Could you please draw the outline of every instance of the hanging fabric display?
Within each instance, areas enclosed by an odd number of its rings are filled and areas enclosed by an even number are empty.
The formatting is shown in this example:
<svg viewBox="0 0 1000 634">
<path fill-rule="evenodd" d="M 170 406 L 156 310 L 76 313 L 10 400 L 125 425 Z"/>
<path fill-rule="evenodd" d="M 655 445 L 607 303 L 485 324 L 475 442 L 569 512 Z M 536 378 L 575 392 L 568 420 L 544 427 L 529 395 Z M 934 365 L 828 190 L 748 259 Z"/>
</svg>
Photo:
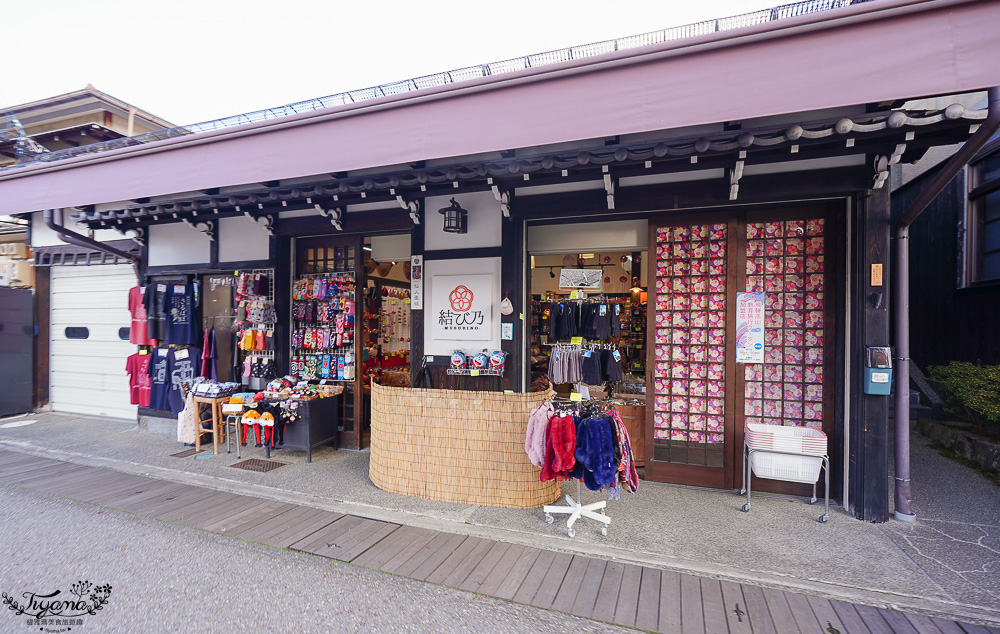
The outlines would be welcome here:
<svg viewBox="0 0 1000 634">
<path fill-rule="evenodd" d="M 198 339 L 198 326 L 196 318 L 196 312 L 199 305 L 198 282 L 182 284 L 167 284 L 165 297 L 166 317 L 166 342 L 172 344 L 196 344 Z"/>
<path fill-rule="evenodd" d="M 530 413 L 524 448 L 532 463 L 541 468 L 540 478 L 543 482 L 549 480 L 580 479 L 590 490 L 598 491 L 608 487 L 611 499 L 618 499 L 623 489 L 633 493 L 638 490 L 639 482 L 628 432 L 617 411 L 612 408 L 604 408 L 595 403 L 561 403 L 557 409 L 550 402 L 545 402 Z"/>
</svg>

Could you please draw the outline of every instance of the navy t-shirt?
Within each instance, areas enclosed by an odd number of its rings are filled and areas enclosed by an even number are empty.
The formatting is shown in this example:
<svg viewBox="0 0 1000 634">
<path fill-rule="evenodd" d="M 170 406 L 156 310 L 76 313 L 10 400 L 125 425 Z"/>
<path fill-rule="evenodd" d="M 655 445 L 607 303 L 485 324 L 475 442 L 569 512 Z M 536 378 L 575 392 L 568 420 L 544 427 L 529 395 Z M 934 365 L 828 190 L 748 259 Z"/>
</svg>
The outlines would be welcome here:
<svg viewBox="0 0 1000 634">
<path fill-rule="evenodd" d="M 180 284 L 168 284 L 166 291 L 166 303 L 167 323 L 166 342 L 173 344 L 198 344 L 197 312 L 198 298 L 196 283 Z"/>
<path fill-rule="evenodd" d="M 170 351 L 164 348 L 158 348 L 152 351 L 152 358 L 149 364 L 149 370 L 151 382 L 149 408 L 161 410 L 170 410 L 169 395 L 171 388 L 168 371 L 168 358 Z"/>
<path fill-rule="evenodd" d="M 189 382 L 199 374 L 201 359 L 201 349 L 193 347 L 189 347 L 185 349 L 171 349 L 168 355 L 167 372 L 170 384 L 169 395 L 169 408 L 175 416 L 184 409 L 184 399 L 179 385 L 183 382 Z"/>
<path fill-rule="evenodd" d="M 148 284 L 143 298 L 143 302 L 147 312 L 147 335 L 149 339 L 154 339 L 160 342 L 166 342 L 166 331 L 167 321 L 165 308 L 167 285 L 161 282 Z"/>
</svg>

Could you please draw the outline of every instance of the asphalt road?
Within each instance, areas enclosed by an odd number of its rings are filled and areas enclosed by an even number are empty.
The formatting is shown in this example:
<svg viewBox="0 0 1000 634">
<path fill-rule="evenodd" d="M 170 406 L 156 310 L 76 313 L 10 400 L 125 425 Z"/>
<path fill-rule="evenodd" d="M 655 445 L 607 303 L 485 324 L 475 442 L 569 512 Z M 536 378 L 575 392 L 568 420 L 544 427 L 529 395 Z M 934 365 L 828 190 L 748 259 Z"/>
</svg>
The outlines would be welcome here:
<svg viewBox="0 0 1000 634">
<path fill-rule="evenodd" d="M 65 625 L 28 625 L 28 617 L 7 609 L 0 610 L 0 632 L 196 632 L 619 632 L 623 628 L 363 569 L 326 559 L 263 546 L 147 518 L 7 486 L 0 486 L 0 591 L 24 604 L 24 593 L 47 594 L 60 589 L 59 599 L 71 597 L 70 586 L 82 580 L 99 586 L 110 583 L 112 590 L 105 607 L 68 631 Z"/>
</svg>

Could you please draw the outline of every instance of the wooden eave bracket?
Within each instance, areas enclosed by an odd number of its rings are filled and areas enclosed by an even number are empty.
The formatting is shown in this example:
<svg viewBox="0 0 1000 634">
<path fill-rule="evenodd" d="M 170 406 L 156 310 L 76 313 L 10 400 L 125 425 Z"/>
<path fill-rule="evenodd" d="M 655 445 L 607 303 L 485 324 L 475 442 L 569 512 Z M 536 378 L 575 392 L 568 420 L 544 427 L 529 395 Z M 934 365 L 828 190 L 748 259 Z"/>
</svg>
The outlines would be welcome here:
<svg viewBox="0 0 1000 634">
<path fill-rule="evenodd" d="M 146 228 L 136 224 L 136 225 L 124 229 L 118 226 L 111 227 L 126 238 L 130 239 L 137 244 L 141 246 L 147 246 Z M 119 225 L 122 223 L 119 219 Z"/>
<path fill-rule="evenodd" d="M 511 202 L 513 195 L 511 191 L 503 191 L 494 183 L 491 177 L 489 181 L 495 200 L 500 203 L 502 213 L 504 218 L 510 219 L 511 215 Z"/>
<path fill-rule="evenodd" d="M 235 209 L 238 211 L 242 211 L 244 215 L 253 220 L 262 226 L 268 234 L 268 235 L 273 237 L 275 235 L 274 224 L 277 217 L 273 214 L 264 214 L 255 216 L 248 211 L 243 211 L 238 204 Z"/>
<path fill-rule="evenodd" d="M 616 191 L 617 179 L 613 178 L 607 165 L 602 166 L 604 186 L 606 192 L 607 204 L 609 210 L 615 210 L 615 192 Z"/>
<path fill-rule="evenodd" d="M 345 210 L 343 207 L 332 207 L 328 209 L 324 209 L 320 204 L 314 204 L 314 207 L 320 215 L 330 220 L 330 223 L 339 231 L 343 231 L 342 221 Z"/>
<path fill-rule="evenodd" d="M 421 203 L 420 199 L 407 201 L 402 195 L 395 193 L 395 189 L 391 189 L 390 193 L 395 196 L 397 201 L 401 208 L 409 212 L 410 217 L 414 225 L 420 225 L 420 213 Z"/>
<path fill-rule="evenodd" d="M 739 182 L 742 177 L 745 164 L 745 152 L 740 152 L 740 159 L 736 161 L 733 168 L 729 172 L 729 200 L 736 200 L 738 196 L 739 186 Z"/>
<path fill-rule="evenodd" d="M 186 218 L 180 219 L 186 224 L 199 231 L 206 234 L 209 237 L 210 241 L 216 241 L 217 235 L 218 224 L 216 220 L 209 220 L 199 221 Z"/>
<path fill-rule="evenodd" d="M 874 168 L 873 189 L 880 189 L 888 178 L 889 176 L 889 158 L 883 155 L 877 155 L 874 159 Z"/>
</svg>

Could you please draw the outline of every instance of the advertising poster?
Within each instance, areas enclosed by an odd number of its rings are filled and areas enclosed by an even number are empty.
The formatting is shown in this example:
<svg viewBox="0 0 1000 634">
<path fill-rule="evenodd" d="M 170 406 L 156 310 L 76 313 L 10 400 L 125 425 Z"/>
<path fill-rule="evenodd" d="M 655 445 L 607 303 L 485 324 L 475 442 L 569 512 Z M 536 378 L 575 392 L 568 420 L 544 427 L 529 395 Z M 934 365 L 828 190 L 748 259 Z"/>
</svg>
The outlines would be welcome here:
<svg viewBox="0 0 1000 634">
<path fill-rule="evenodd" d="M 494 337 L 493 310 L 493 274 L 478 274 L 476 275 L 457 275 L 435 276 L 432 281 L 431 314 L 426 317 L 433 321 L 431 331 L 433 339 L 468 341 L 490 340 Z"/>
<path fill-rule="evenodd" d="M 761 292 L 741 292 L 737 294 L 736 351 L 736 363 L 756 364 L 764 362 L 764 320 L 765 294 Z"/>
</svg>

